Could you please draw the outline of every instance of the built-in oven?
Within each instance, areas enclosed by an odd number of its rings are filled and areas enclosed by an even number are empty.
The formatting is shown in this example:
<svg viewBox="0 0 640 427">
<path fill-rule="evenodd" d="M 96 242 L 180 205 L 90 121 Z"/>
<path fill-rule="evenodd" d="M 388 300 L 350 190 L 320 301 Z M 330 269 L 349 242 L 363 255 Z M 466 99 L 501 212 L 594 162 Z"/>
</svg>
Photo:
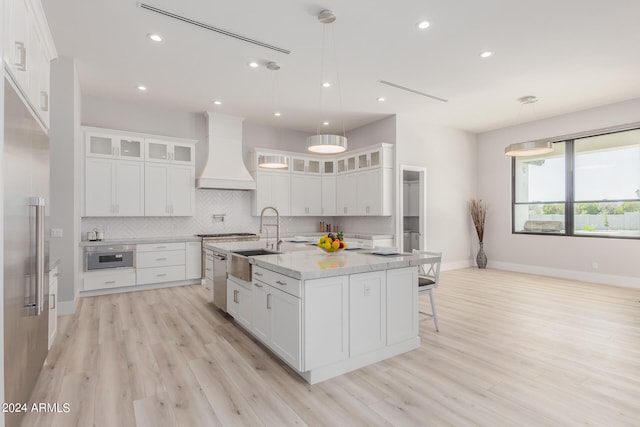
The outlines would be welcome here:
<svg viewBox="0 0 640 427">
<path fill-rule="evenodd" d="M 125 268 L 131 268 L 135 266 L 135 245 L 99 245 L 95 246 L 87 246 L 84 250 L 84 271 L 90 271 L 106 269 Z"/>
</svg>

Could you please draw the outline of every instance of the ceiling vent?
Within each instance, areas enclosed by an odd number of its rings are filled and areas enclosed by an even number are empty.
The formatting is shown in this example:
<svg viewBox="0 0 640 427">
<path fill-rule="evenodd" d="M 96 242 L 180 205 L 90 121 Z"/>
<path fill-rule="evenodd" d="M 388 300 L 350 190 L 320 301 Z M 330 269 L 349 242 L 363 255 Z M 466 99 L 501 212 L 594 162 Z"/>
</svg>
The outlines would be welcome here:
<svg viewBox="0 0 640 427">
<path fill-rule="evenodd" d="M 413 89 L 397 84 L 388 81 L 382 80 L 377 81 L 382 84 L 406 91 L 426 97 L 443 102 L 448 102 L 448 100 L 432 95 Z"/>
<path fill-rule="evenodd" d="M 186 17 L 167 11 L 145 3 L 138 2 L 138 6 L 142 8 L 186 23 L 233 38 L 249 43 L 277 51 L 286 54 L 290 54 L 292 51 L 263 42 L 220 28 Z"/>
</svg>

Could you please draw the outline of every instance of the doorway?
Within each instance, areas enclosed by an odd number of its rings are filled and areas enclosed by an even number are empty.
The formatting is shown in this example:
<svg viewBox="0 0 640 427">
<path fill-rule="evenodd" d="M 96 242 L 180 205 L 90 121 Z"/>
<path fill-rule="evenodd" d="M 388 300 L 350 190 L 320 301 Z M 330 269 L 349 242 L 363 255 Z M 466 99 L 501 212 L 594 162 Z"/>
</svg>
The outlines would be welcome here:
<svg viewBox="0 0 640 427">
<path fill-rule="evenodd" d="M 405 165 L 400 165 L 397 194 L 399 195 L 397 216 L 396 233 L 398 237 L 398 241 L 397 245 L 402 252 L 410 252 L 415 249 L 422 251 L 426 250 L 426 200 L 426 168 L 422 167 Z"/>
</svg>

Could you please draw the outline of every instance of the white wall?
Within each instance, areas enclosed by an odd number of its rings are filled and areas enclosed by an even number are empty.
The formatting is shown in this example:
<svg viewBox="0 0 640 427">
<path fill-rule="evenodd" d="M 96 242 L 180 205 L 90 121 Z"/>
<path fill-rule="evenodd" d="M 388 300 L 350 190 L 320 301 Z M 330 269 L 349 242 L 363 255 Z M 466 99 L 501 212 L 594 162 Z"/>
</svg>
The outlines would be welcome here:
<svg viewBox="0 0 640 427">
<path fill-rule="evenodd" d="M 4 257 L 4 244 L 0 248 L 0 385 L 0 402 L 4 402 Z M 2 212 L 4 217 L 4 125 L 4 78 L 3 82 L 0 86 L 0 212 Z M 4 58 L 4 31 L 0 31 L 0 58 Z M 0 0 L 0 22 L 4 22 L 4 8 L 5 4 L 4 0 Z M 0 236 L 4 242 L 4 220 L 0 224 Z M 4 412 L 0 417 L 0 427 L 5 427 Z"/>
<path fill-rule="evenodd" d="M 81 162 L 82 142 L 80 131 L 81 94 L 74 59 L 66 57 L 60 57 L 51 62 L 51 124 L 49 133 L 50 141 L 50 181 L 51 203 L 50 219 L 52 228 L 59 228 L 63 230 L 63 238 L 50 238 L 50 257 L 60 259 L 59 272 L 59 286 L 58 305 L 60 315 L 74 312 L 78 290 L 81 252 L 78 246 L 80 238 L 80 210 Z"/>
<path fill-rule="evenodd" d="M 474 134 L 454 129 L 430 125 L 427 118 L 420 114 L 399 114 L 397 120 L 396 163 L 427 168 L 427 250 L 443 251 L 443 268 L 449 269 L 466 267 L 472 264 L 472 258 L 477 250 L 476 238 L 472 231 L 472 227 L 467 205 L 469 199 L 476 197 L 477 191 L 476 179 L 477 175 L 477 153 L 476 138 Z"/>
<path fill-rule="evenodd" d="M 510 159 L 504 155 L 504 148 L 511 143 L 565 135 L 640 122 L 640 99 L 628 101 L 480 134 L 478 138 L 478 195 L 487 202 L 489 208 L 485 233 L 485 247 L 489 260 L 489 267 L 551 275 L 581 280 L 627 286 L 640 287 L 640 265 L 637 261 L 640 248 L 640 241 L 604 238 L 520 235 L 511 233 L 511 202 Z M 598 269 L 592 269 L 592 262 L 598 262 Z"/>
</svg>

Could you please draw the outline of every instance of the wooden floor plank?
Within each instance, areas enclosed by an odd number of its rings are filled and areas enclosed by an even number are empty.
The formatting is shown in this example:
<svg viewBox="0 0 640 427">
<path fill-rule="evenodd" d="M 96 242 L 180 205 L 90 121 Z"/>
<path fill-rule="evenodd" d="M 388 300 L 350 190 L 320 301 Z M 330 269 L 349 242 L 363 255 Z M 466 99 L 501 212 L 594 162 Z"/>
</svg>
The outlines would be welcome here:
<svg viewBox="0 0 640 427">
<path fill-rule="evenodd" d="M 210 304 L 207 293 L 200 285 L 187 286 L 82 299 L 75 315 L 60 318 L 58 333 L 31 400 L 71 404 L 69 413 L 27 414 L 24 426 L 119 425 L 143 426 L 258 425 L 311 425 L 494 426 L 498 425 L 563 426 L 605 425 L 611 427 L 636 425 L 640 415 L 640 290 L 495 270 L 470 268 L 443 272 L 436 293 L 440 332 L 435 332 L 433 322 L 423 317 L 419 322 L 421 345 L 419 349 L 312 386 Z M 430 311 L 428 296 L 419 299 L 420 309 Z"/>
</svg>

